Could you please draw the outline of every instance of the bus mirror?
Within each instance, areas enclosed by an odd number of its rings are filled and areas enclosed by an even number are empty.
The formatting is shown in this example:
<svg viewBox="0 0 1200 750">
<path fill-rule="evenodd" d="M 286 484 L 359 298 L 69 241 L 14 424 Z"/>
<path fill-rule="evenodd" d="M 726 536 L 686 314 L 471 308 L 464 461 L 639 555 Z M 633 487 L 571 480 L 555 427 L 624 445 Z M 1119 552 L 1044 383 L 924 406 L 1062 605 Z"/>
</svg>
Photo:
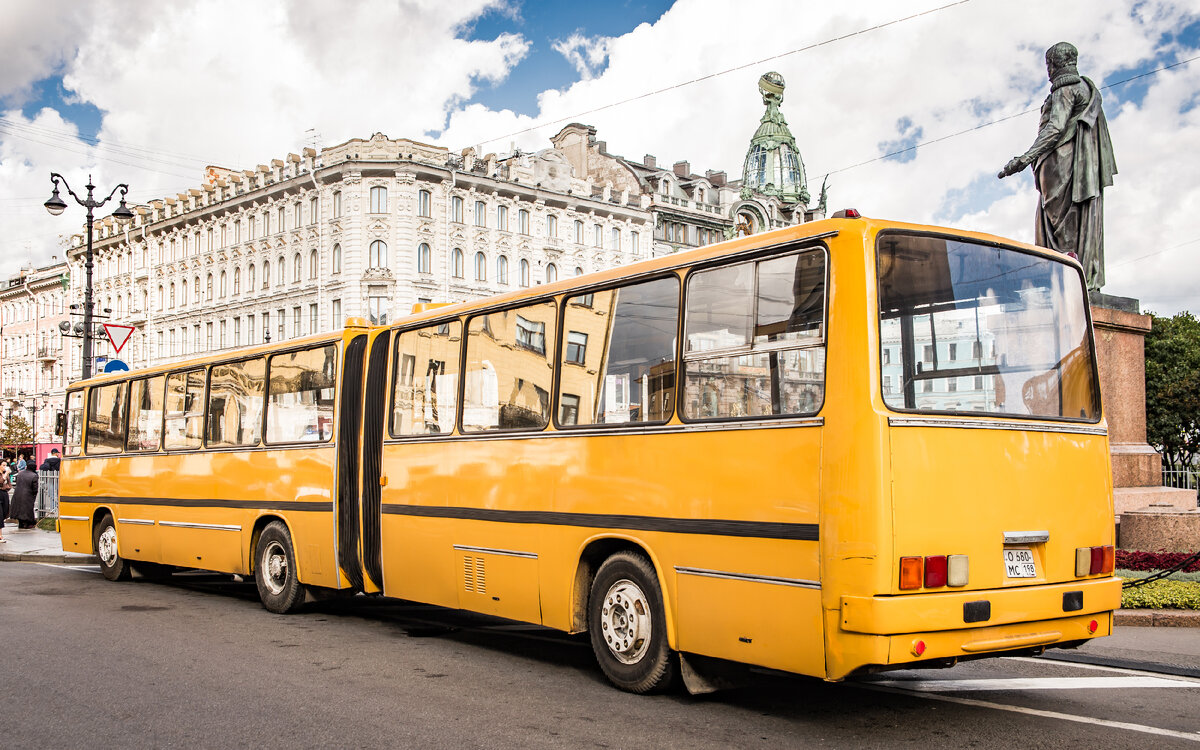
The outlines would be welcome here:
<svg viewBox="0 0 1200 750">
<path fill-rule="evenodd" d="M 65 436 L 66 420 L 66 416 L 64 412 L 58 411 L 56 414 L 54 434 L 59 437 Z"/>
</svg>

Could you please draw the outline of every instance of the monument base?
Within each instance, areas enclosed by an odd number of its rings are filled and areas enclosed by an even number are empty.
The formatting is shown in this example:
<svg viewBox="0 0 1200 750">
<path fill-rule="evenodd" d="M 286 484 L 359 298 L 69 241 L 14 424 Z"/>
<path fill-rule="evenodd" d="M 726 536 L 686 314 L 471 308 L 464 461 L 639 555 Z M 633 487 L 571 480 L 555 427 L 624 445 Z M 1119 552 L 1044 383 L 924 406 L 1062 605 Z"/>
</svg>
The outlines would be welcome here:
<svg viewBox="0 0 1200 750">
<path fill-rule="evenodd" d="M 1197 506 L 1197 496 L 1194 490 L 1157 486 L 1159 487 L 1114 487 L 1114 512 L 1119 518 L 1122 514 L 1151 506 L 1181 510 L 1194 510 Z"/>
<path fill-rule="evenodd" d="M 1129 511 L 1123 514 L 1120 532 L 1120 546 L 1124 549 L 1153 552 L 1194 552 L 1200 548 L 1200 510 L 1193 507 L 1189 511 L 1155 505 Z M 1194 503 L 1194 492 L 1184 491 L 1191 496 Z"/>
</svg>

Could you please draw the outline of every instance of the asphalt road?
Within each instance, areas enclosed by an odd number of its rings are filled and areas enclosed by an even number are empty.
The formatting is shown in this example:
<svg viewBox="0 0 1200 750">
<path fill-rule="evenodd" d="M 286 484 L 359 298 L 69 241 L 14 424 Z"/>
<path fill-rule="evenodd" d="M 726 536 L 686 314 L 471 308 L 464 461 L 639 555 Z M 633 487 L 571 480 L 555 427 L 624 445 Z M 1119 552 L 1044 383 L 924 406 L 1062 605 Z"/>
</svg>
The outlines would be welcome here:
<svg viewBox="0 0 1200 750">
<path fill-rule="evenodd" d="M 706 696 L 634 696 L 611 689 L 594 663 L 586 639 L 407 603 L 361 597 L 317 605 L 298 615 L 278 616 L 261 609 L 252 585 L 229 583 L 226 577 L 177 576 L 171 584 L 105 581 L 91 568 L 0 562 L 0 746 L 18 748 L 168 747 L 629 748 L 951 748 L 1200 747 L 1200 679 L 1029 659 L 987 660 L 946 670 L 889 672 L 870 682 L 828 684 L 817 680 L 761 675 L 750 686 Z"/>
</svg>

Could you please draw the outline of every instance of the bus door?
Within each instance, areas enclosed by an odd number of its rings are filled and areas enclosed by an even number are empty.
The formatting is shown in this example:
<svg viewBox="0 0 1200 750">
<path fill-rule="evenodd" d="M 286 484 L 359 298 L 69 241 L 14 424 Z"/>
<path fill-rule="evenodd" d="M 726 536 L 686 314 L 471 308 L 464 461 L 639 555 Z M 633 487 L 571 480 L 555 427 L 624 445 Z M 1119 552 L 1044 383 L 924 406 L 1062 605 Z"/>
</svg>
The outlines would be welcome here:
<svg viewBox="0 0 1200 750">
<path fill-rule="evenodd" d="M 368 336 L 363 333 L 348 337 L 345 347 L 342 380 L 337 448 L 337 484 L 335 496 L 336 541 L 338 565 L 342 575 L 353 589 L 364 590 L 363 570 L 360 547 L 360 457 L 362 433 L 363 375 Z"/>
<path fill-rule="evenodd" d="M 387 329 L 374 334 L 371 338 L 366 359 L 366 374 L 362 405 L 361 482 L 359 520 L 362 565 L 365 573 L 364 590 L 368 592 L 383 591 L 381 529 L 382 525 L 381 506 L 382 487 L 381 482 L 382 453 L 386 414 L 386 388 L 389 380 L 388 373 L 389 352 L 392 335 Z"/>
</svg>

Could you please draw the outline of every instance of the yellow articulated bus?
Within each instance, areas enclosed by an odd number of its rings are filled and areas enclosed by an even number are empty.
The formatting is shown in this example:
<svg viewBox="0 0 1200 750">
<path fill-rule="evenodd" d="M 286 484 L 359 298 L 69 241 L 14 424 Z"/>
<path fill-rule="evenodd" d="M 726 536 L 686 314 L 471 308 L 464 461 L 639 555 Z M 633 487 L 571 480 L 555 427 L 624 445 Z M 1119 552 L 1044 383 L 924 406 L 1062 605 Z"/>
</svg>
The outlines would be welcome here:
<svg viewBox="0 0 1200 750">
<path fill-rule="evenodd" d="M 350 322 L 346 330 L 81 382 L 70 389 L 60 512 L 65 549 L 96 552 L 108 579 L 187 566 L 255 577 L 265 608 L 289 613 L 322 588 L 391 596 L 589 634 L 599 665 L 614 685 L 637 693 L 664 689 L 681 675 L 690 689 L 704 689 L 703 664 L 740 663 L 835 680 L 870 671 L 1072 646 L 1109 632 L 1121 587 L 1113 572 L 1113 509 L 1108 454 L 1087 298 L 1078 263 L 1049 251 L 985 235 L 867 219 L 849 214 L 482 300 L 420 311 L 388 328 Z"/>
</svg>

